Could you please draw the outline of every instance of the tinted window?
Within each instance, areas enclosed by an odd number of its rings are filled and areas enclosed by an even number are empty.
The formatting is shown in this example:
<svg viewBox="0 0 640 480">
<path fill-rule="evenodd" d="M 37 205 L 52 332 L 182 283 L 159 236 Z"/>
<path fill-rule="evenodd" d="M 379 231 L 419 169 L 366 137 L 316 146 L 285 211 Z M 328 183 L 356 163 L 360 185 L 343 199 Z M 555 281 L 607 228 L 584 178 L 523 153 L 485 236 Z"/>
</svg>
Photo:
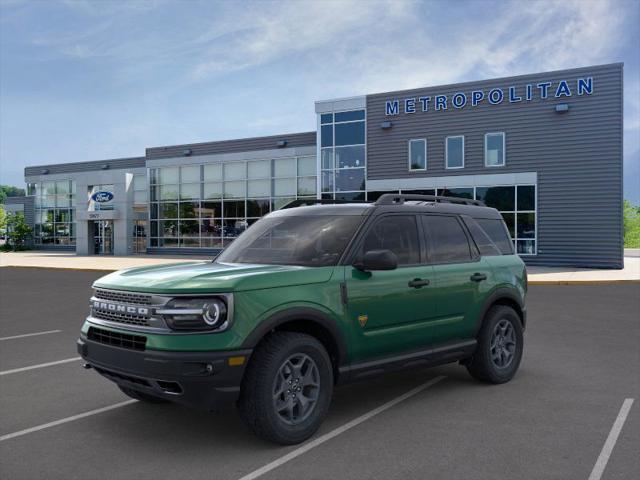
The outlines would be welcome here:
<svg viewBox="0 0 640 480">
<path fill-rule="evenodd" d="M 481 255 L 488 256 L 500 255 L 502 253 L 488 235 L 478 224 L 472 217 L 463 217 L 465 222 L 474 241 L 479 250 Z"/>
<path fill-rule="evenodd" d="M 489 207 L 495 208 L 501 211 L 515 211 L 515 187 L 509 186 L 502 186 L 498 187 L 476 187 L 476 199 L 484 202 Z"/>
<path fill-rule="evenodd" d="M 471 261 L 471 256 L 470 249 L 467 237 L 461 225 L 456 217 L 442 216 L 423 216 L 424 226 L 428 233 L 430 241 L 430 259 L 432 263 L 459 263 Z"/>
<path fill-rule="evenodd" d="M 461 136 L 454 137 L 446 137 L 446 168 L 460 168 L 464 167 L 464 138 Z"/>
<path fill-rule="evenodd" d="M 513 254 L 513 246 L 506 229 L 504 222 L 498 219 L 476 219 L 477 222 L 500 250 L 504 254 Z"/>
<path fill-rule="evenodd" d="M 351 121 L 356 120 L 364 120 L 365 116 L 364 110 L 358 110 L 356 111 L 339 112 L 335 114 L 335 122 Z"/>
<path fill-rule="evenodd" d="M 339 259 L 363 217 L 357 216 L 311 216 L 305 217 L 289 216 L 267 217 L 255 223 L 220 255 L 216 261 L 222 263 L 242 263 L 296 265 L 317 267 L 335 265 Z"/>
<path fill-rule="evenodd" d="M 353 122 L 355 123 L 335 124 L 335 146 L 346 145 L 350 145 L 365 144 L 365 133 L 364 122 Z"/>
<path fill-rule="evenodd" d="M 375 224 L 366 234 L 361 251 L 361 254 L 371 250 L 376 250 L 385 249 L 390 250 L 396 254 L 399 265 L 409 265 L 419 263 L 419 250 L 420 246 L 415 217 L 411 216 L 389 216 L 378 220 Z"/>
<path fill-rule="evenodd" d="M 517 206 L 518 210 L 535 210 L 535 186 L 517 186 L 518 200 L 518 204 Z"/>
</svg>

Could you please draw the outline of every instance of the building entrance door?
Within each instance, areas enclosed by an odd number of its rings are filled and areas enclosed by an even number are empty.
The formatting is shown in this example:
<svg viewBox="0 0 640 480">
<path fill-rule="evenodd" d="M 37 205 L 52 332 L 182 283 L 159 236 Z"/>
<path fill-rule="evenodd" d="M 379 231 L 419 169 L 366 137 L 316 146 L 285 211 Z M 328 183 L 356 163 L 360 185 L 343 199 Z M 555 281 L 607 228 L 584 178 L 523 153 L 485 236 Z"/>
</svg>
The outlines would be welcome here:
<svg viewBox="0 0 640 480">
<path fill-rule="evenodd" d="M 94 254 L 105 255 L 113 255 L 113 220 L 99 220 L 93 222 L 94 236 Z"/>
</svg>

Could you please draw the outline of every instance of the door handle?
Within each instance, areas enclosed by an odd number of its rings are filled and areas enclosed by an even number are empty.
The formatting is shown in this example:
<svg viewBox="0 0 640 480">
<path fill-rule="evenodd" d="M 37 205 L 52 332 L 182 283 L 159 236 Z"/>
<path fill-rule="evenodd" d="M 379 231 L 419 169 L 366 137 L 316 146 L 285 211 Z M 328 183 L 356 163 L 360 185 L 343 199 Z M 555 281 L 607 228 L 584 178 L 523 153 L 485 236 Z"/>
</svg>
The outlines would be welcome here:
<svg viewBox="0 0 640 480">
<path fill-rule="evenodd" d="M 470 276 L 470 280 L 475 282 L 479 282 L 487 279 L 487 275 L 485 274 L 477 272 Z"/>
<path fill-rule="evenodd" d="M 423 279 L 417 278 L 408 282 L 408 286 L 412 288 L 420 288 L 423 286 L 428 286 L 431 282 L 427 279 Z"/>
</svg>

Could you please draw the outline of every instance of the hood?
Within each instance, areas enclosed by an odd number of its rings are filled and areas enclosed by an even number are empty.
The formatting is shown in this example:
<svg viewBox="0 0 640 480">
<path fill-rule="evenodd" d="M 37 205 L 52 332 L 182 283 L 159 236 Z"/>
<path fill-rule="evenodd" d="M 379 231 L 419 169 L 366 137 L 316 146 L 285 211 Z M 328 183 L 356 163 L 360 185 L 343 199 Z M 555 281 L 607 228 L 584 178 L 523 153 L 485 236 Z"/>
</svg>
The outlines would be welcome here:
<svg viewBox="0 0 640 480">
<path fill-rule="evenodd" d="M 211 293 L 241 291 L 327 282 L 330 278 L 334 267 L 308 267 L 280 265 L 229 264 L 206 262 L 190 262 L 184 263 L 133 268 L 114 272 L 99 279 L 94 283 L 94 287 L 152 293 Z"/>
</svg>

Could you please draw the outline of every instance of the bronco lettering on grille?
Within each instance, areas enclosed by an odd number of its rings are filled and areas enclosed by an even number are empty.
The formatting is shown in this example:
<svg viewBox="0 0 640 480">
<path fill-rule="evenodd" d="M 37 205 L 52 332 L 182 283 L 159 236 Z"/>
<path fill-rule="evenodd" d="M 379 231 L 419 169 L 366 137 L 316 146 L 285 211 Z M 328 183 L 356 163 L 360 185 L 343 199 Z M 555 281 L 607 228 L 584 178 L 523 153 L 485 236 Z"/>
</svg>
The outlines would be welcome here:
<svg viewBox="0 0 640 480">
<path fill-rule="evenodd" d="M 149 309 L 145 307 L 139 307 L 117 304 L 103 301 L 93 300 L 93 308 L 100 310 L 104 310 L 113 312 L 122 313 L 145 316 L 149 315 Z"/>
</svg>

